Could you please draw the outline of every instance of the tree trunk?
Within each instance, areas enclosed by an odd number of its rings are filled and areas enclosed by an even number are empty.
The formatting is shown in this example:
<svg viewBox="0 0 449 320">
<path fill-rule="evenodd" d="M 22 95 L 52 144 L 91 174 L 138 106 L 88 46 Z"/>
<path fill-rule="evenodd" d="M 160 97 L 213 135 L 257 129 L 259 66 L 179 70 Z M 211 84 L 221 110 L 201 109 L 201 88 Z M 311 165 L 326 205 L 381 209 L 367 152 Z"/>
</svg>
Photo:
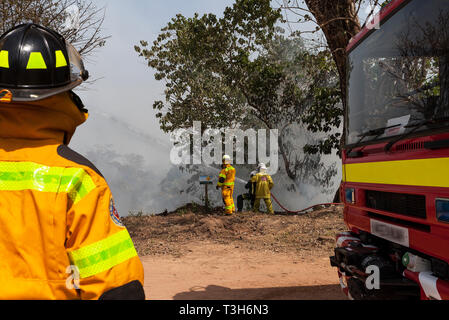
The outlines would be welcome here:
<svg viewBox="0 0 449 320">
<path fill-rule="evenodd" d="M 351 38 L 357 34 L 361 29 L 360 22 L 358 18 L 355 5 L 353 0 L 304 0 L 307 6 L 314 16 L 316 21 L 321 28 L 326 38 L 327 42 L 337 66 L 339 74 L 341 91 L 344 113 L 346 115 L 346 101 L 347 79 L 347 63 L 346 48 Z M 341 140 L 344 141 L 345 137 L 345 129 Z"/>
<path fill-rule="evenodd" d="M 293 172 L 290 167 L 290 162 L 287 155 L 286 151 L 283 144 L 282 138 L 282 134 L 280 134 L 278 138 L 279 151 L 280 151 L 283 161 L 285 166 L 286 172 L 289 178 L 294 181 L 296 180 L 297 176 L 296 172 Z"/>
</svg>

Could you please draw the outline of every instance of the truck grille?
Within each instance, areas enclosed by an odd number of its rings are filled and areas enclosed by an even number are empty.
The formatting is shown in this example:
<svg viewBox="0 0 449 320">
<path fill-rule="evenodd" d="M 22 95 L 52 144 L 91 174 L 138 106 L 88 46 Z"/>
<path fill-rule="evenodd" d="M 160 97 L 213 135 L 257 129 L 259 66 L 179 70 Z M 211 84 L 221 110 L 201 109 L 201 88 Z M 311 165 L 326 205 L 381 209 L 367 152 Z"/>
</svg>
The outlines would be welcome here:
<svg viewBox="0 0 449 320">
<path fill-rule="evenodd" d="M 426 201 L 425 196 L 421 195 L 415 195 L 395 193 L 383 192 L 377 191 L 367 190 L 365 194 L 366 194 L 366 207 L 374 209 L 404 215 L 412 217 L 426 219 Z"/>
</svg>

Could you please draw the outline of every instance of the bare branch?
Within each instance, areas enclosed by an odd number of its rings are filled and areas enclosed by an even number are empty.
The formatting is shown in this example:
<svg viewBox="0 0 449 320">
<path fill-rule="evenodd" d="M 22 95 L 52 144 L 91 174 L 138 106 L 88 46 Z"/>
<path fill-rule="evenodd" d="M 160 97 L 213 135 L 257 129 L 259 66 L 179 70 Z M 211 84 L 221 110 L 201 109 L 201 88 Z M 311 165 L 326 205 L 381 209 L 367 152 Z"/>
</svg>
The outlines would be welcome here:
<svg viewBox="0 0 449 320">
<path fill-rule="evenodd" d="M 379 0 L 374 0 L 374 3 L 369 5 L 371 5 L 371 10 L 367 17 L 366 17 L 365 21 L 362 26 L 363 27 L 368 23 L 373 16 L 376 9 L 379 4 Z"/>
<path fill-rule="evenodd" d="M 53 29 L 60 33 L 79 50 L 83 57 L 90 55 L 98 48 L 104 45 L 109 36 L 103 36 L 102 31 L 105 15 L 105 8 L 96 8 L 92 0 L 0 0 L 0 32 L 3 33 L 15 26 L 19 24 L 31 22 L 43 25 Z M 79 29 L 64 30 L 67 14 L 66 9 L 75 4 L 79 10 Z"/>
</svg>

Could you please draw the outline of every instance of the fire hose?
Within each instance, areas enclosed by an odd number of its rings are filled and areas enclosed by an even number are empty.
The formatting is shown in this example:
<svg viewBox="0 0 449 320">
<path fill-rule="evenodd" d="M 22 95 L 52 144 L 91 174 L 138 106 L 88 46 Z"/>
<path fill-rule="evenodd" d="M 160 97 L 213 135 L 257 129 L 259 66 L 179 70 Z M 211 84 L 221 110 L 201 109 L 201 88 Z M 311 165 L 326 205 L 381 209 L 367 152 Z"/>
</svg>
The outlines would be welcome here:
<svg viewBox="0 0 449 320">
<path fill-rule="evenodd" d="M 278 204 L 281 209 L 285 211 L 285 213 L 290 214 L 306 214 L 308 210 L 319 206 L 328 207 L 334 205 L 345 205 L 342 203 L 328 203 L 316 204 L 307 208 L 297 211 L 293 211 L 288 209 L 284 207 L 274 195 L 272 192 L 271 195 L 274 201 Z M 236 180 L 238 180 L 242 183 L 247 183 L 244 180 L 236 177 Z"/>
<path fill-rule="evenodd" d="M 334 205 L 343 205 L 343 203 L 329 203 L 317 204 L 301 210 L 297 211 L 293 211 L 286 208 L 281 204 L 275 196 L 271 193 L 271 195 L 273 199 L 286 213 L 291 214 L 306 214 L 308 210 L 309 210 L 318 206 L 328 207 Z"/>
</svg>

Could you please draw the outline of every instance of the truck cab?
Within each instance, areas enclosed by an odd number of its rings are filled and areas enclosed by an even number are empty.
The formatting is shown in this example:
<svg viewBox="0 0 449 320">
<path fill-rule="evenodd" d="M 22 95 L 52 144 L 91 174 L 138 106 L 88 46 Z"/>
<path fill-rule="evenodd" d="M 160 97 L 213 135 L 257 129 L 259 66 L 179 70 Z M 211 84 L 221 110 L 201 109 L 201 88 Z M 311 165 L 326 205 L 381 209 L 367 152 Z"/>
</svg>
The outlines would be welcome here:
<svg viewBox="0 0 449 320">
<path fill-rule="evenodd" d="M 337 235 L 335 255 L 331 257 L 331 265 L 337 268 L 343 291 L 352 299 L 449 299 L 449 1 L 433 0 L 394 0 L 382 9 L 377 17 L 380 23 L 379 28 L 364 28 L 347 46 L 348 64 L 347 95 L 345 121 L 346 139 L 342 157 L 343 167 L 341 197 L 344 201 L 344 219 L 349 231 Z"/>
</svg>

